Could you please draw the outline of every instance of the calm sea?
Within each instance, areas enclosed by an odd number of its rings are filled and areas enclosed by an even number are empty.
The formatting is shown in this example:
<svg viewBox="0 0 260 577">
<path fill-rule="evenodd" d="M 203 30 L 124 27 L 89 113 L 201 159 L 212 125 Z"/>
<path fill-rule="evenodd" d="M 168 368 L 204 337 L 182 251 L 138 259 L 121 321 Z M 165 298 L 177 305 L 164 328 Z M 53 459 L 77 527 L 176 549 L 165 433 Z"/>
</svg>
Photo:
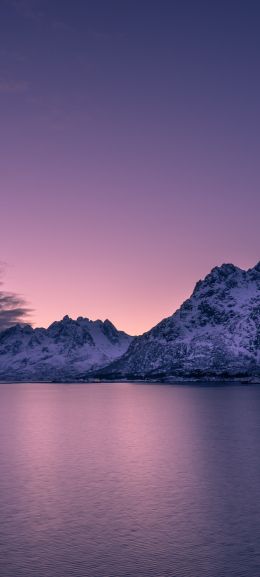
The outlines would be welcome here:
<svg viewBox="0 0 260 577">
<path fill-rule="evenodd" d="M 232 386 L 177 386 L 117 383 L 113 384 L 22 384 L 0 385 L 0 577 L 260 577 L 260 387 Z"/>
</svg>

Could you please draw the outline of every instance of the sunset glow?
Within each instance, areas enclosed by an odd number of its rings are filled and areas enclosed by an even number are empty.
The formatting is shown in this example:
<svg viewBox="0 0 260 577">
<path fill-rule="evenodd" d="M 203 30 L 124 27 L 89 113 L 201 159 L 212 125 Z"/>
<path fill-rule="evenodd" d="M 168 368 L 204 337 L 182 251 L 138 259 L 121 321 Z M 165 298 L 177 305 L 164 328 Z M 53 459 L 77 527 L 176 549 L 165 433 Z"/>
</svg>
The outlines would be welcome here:
<svg viewBox="0 0 260 577">
<path fill-rule="evenodd" d="M 76 10 L 67 2 L 38 3 L 20 2 L 20 10 L 12 1 L 1 4 L 0 94 L 1 110 L 1 259 L 7 263 L 5 287 L 24 295 L 34 310 L 31 319 L 36 326 L 46 326 L 65 315 L 109 319 L 119 328 L 134 334 L 143 332 L 174 311 L 192 291 L 196 281 L 221 262 L 232 262 L 246 270 L 259 260 L 259 106 L 260 90 L 256 44 L 259 48 L 258 22 L 253 11 L 245 11 L 241 2 L 227 4 L 203 5 L 203 12 L 195 4 L 169 3 L 116 2 L 116 10 L 110 10 L 110 3 L 100 3 L 78 1 Z"/>
</svg>

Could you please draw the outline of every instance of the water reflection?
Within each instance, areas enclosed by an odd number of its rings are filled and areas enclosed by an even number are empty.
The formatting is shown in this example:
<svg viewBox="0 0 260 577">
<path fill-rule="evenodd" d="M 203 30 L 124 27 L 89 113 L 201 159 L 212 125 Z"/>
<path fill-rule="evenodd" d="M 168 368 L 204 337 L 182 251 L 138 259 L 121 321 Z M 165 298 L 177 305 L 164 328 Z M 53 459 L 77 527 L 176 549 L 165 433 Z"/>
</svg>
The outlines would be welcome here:
<svg viewBox="0 0 260 577">
<path fill-rule="evenodd" d="M 260 387 L 199 387 L 123 384 L 85 385 L 0 385 L 0 392 L 0 462 L 2 474 L 0 480 L 1 521 L 0 532 L 0 559 L 4 577 L 126 577 L 184 577 L 252 577 L 257 575 L 260 558 L 260 490 L 258 481 L 260 472 Z"/>
</svg>

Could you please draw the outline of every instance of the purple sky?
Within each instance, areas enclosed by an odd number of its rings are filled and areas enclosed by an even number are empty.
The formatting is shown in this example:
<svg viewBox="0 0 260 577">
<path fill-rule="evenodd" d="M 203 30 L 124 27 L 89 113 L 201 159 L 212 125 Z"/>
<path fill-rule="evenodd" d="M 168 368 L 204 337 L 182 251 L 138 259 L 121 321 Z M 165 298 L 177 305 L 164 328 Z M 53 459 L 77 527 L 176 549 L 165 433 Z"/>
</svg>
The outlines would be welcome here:
<svg viewBox="0 0 260 577">
<path fill-rule="evenodd" d="M 5 288 L 23 294 L 34 310 L 32 322 L 45 326 L 67 314 L 73 317 L 108 318 L 120 328 L 132 333 L 142 332 L 173 312 L 191 292 L 196 281 L 221 262 L 231 262 L 243 268 L 254 266 L 259 259 L 260 62 L 260 4 L 255 1 L 89 0 L 0 0 L 0 122 L 1 260 L 7 263 Z"/>
</svg>

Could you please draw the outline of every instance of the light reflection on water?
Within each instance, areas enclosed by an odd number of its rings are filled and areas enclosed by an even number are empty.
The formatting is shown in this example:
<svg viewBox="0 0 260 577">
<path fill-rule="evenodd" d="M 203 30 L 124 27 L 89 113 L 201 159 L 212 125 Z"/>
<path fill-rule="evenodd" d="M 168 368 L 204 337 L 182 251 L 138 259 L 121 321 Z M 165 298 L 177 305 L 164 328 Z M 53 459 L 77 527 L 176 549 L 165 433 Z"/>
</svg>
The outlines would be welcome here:
<svg viewBox="0 0 260 577">
<path fill-rule="evenodd" d="M 0 577 L 260 577 L 260 387 L 216 387 L 149 385 L 118 383 L 81 385 L 35 384 L 0 385 Z"/>
</svg>

